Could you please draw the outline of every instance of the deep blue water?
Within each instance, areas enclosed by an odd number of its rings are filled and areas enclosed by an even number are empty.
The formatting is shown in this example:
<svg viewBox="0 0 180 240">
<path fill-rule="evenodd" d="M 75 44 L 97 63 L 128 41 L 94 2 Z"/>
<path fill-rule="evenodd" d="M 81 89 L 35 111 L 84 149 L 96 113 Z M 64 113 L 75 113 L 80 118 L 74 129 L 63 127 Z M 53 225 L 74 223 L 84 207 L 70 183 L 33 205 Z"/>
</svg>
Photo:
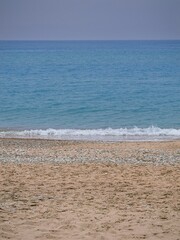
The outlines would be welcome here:
<svg viewBox="0 0 180 240">
<path fill-rule="evenodd" d="M 0 41 L 0 127 L 1 131 L 9 129 L 17 130 L 32 129 L 59 129 L 59 136 L 62 129 L 101 129 L 109 135 L 118 133 L 111 131 L 120 129 L 119 133 L 128 129 L 135 131 L 138 136 L 138 130 L 149 132 L 161 131 L 159 135 L 163 135 L 163 129 L 177 129 L 175 136 L 180 136 L 180 41 Z M 88 131 L 80 133 L 88 135 Z M 51 135 L 56 134 L 51 131 Z M 122 133 L 126 136 L 126 131 Z"/>
</svg>

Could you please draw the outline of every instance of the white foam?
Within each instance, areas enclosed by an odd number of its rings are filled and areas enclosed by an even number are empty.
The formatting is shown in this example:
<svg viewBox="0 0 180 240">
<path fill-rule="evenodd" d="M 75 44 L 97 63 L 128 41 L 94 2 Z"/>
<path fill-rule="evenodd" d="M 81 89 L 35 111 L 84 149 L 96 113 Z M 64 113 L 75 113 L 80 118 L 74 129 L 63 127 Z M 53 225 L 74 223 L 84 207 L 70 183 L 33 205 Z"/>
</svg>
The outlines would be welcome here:
<svg viewBox="0 0 180 240">
<path fill-rule="evenodd" d="M 157 140 L 176 139 L 180 139 L 180 129 L 175 129 L 171 128 L 167 129 L 164 129 L 157 127 L 152 126 L 147 128 L 140 128 L 136 127 L 132 128 L 124 128 L 114 129 L 110 128 L 102 129 L 84 129 L 86 130 L 78 129 L 51 129 L 51 128 L 44 130 L 40 129 L 34 130 L 12 131 L 0 131 L 0 137 L 3 138 L 13 137 L 16 138 L 31 138 L 50 139 L 73 140 L 97 140 L 110 141 L 143 140 Z"/>
</svg>

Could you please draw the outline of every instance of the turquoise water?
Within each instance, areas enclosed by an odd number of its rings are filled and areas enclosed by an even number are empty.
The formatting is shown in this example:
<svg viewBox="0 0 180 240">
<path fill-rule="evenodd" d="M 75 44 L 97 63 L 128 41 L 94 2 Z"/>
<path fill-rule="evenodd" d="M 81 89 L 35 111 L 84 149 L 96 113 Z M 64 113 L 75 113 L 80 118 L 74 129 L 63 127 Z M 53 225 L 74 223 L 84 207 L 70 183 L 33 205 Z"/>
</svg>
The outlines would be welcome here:
<svg viewBox="0 0 180 240">
<path fill-rule="evenodd" d="M 0 41 L 0 136 L 41 137 L 67 139 L 100 139 L 105 140 L 106 138 L 117 140 L 137 138 L 141 139 L 174 138 L 180 138 L 180 41 Z"/>
</svg>

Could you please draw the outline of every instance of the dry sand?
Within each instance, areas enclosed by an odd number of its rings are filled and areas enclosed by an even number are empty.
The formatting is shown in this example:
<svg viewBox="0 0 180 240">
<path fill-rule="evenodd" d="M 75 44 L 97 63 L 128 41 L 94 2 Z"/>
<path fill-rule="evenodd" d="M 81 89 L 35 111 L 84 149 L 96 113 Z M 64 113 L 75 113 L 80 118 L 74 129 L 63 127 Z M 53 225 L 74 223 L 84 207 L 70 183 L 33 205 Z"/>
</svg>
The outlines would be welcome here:
<svg viewBox="0 0 180 240">
<path fill-rule="evenodd" d="M 26 240 L 35 239 L 123 239 L 159 239 L 176 240 L 180 239 L 180 141 L 164 142 L 120 142 L 114 143 L 59 141 L 35 140 L 7 139 L 0 139 L 0 239 Z"/>
</svg>

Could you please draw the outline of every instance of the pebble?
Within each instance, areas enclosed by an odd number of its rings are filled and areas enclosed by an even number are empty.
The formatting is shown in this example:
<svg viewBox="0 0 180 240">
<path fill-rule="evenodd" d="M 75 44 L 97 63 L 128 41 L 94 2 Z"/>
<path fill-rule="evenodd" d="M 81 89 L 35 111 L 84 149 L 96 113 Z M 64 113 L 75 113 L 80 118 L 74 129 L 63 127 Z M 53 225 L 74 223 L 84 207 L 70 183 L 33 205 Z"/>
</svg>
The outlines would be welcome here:
<svg viewBox="0 0 180 240">
<path fill-rule="evenodd" d="M 128 142 L 117 142 L 108 144 L 108 143 L 101 142 L 57 141 L 48 140 L 6 139 L 0 139 L 0 163 L 41 163 L 45 162 L 56 163 L 84 163 L 89 162 L 112 163 L 123 164 L 121 163 L 140 164 L 145 164 L 149 163 L 158 164 L 173 164 L 180 163 L 180 156 L 179 152 L 180 146 L 180 141 L 162 142 Z"/>
</svg>

